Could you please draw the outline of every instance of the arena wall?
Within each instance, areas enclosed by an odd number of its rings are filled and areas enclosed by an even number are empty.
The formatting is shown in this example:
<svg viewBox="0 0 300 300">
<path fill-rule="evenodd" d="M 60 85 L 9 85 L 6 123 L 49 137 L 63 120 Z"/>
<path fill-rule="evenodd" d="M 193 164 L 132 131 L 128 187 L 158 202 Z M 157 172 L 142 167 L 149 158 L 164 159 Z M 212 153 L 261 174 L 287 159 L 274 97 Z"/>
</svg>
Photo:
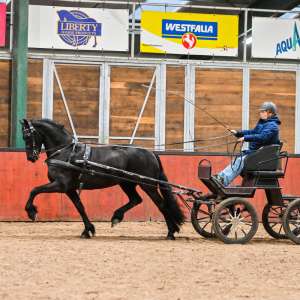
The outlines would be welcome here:
<svg viewBox="0 0 300 300">
<path fill-rule="evenodd" d="M 140 65 L 118 64 L 117 61 L 110 65 L 109 72 L 105 73 L 103 64 L 99 63 L 92 64 L 56 62 L 55 66 L 67 100 L 77 133 L 85 137 L 82 141 L 98 142 L 101 130 L 100 97 L 103 87 L 101 81 L 105 75 L 109 83 L 109 143 L 128 143 L 145 98 L 146 90 L 144 85 L 149 85 L 156 69 L 156 64 Z M 9 146 L 11 78 L 11 60 L 0 60 L 0 220 L 27 220 L 24 207 L 31 188 L 47 182 L 46 166 L 40 161 L 35 164 L 27 163 L 24 152 L 5 152 Z M 242 128 L 244 113 L 244 69 L 239 68 L 206 67 L 194 65 L 194 77 L 195 105 L 204 108 L 218 119 L 234 128 Z M 271 70 L 249 69 L 249 76 L 249 124 L 252 128 L 257 120 L 257 110 L 261 102 L 271 100 L 277 103 L 283 123 L 281 134 L 285 149 L 294 154 L 295 148 L 296 72 L 291 70 Z M 186 65 L 166 64 L 165 138 L 166 150 L 182 150 L 183 144 L 168 145 L 186 140 L 185 124 L 191 117 L 185 113 L 186 103 L 185 99 L 187 84 L 191 84 Z M 183 153 L 179 155 L 162 154 L 162 160 L 170 181 L 205 190 L 197 178 L 197 163 L 203 156 L 198 153 Z M 28 67 L 28 85 L 27 118 L 37 118 L 44 116 L 45 102 L 50 101 L 44 94 L 45 78 L 45 63 L 45 59 L 30 59 Z M 99 191 L 83 191 L 82 198 L 89 214 L 93 220 L 109 220 L 114 210 L 126 202 L 126 197 L 118 187 Z M 36 201 L 40 210 L 39 220 L 78 220 L 78 214 L 63 194 L 39 195 Z M 137 139 L 134 144 L 152 148 L 155 144 L 156 124 L 156 101 L 157 93 L 154 88 L 150 94 L 136 134 Z M 195 109 L 194 124 L 194 139 L 224 135 L 224 128 L 211 119 L 202 111 Z M 215 172 L 225 166 L 230 159 L 223 154 L 233 149 L 224 145 L 213 148 L 204 148 L 216 142 L 195 142 L 195 147 L 201 147 L 201 151 L 210 152 Z M 52 107 L 53 119 L 70 129 L 57 80 L 53 74 L 53 84 Z M 144 195 L 145 201 L 126 216 L 127 220 L 155 220 L 162 218 L 150 200 Z M 296 181 L 300 162 L 298 158 L 291 158 L 287 176 L 282 189 L 290 194 L 300 194 Z M 258 192 L 253 202 L 260 213 L 265 203 L 264 193 Z M 153 87 L 157 87 L 159 81 L 155 80 Z"/>
<path fill-rule="evenodd" d="M 28 221 L 24 208 L 32 188 L 48 182 L 47 177 L 47 167 L 43 162 L 45 157 L 43 157 L 35 164 L 27 162 L 25 152 L 0 152 L 0 221 Z M 161 155 L 163 166 L 170 182 L 176 183 L 206 191 L 205 186 L 197 179 L 197 168 L 200 159 L 205 157 L 211 160 L 213 167 L 213 172 L 216 172 L 224 167 L 229 161 L 229 157 L 221 156 L 213 156 Z M 113 211 L 127 202 L 126 196 L 118 186 L 101 190 L 87 191 L 82 192 L 81 197 L 87 212 L 91 219 L 102 221 L 109 221 L 113 213 Z M 79 216 L 69 199 L 64 195 L 56 193 L 54 194 L 42 194 L 36 197 L 35 203 L 38 207 L 38 220 L 42 221 L 55 220 L 63 221 L 80 220 Z M 126 220 L 136 221 L 157 220 L 161 220 L 161 215 L 153 204 L 145 194 L 140 192 L 144 201 L 139 205 L 126 214 Z M 300 158 L 290 158 L 289 164 L 284 182 L 282 180 L 283 193 L 300 195 L 300 187 L 298 181 L 300 162 Z M 257 191 L 255 198 L 251 201 L 255 206 L 260 216 L 266 201 L 263 191 Z M 189 214 L 185 209 L 187 217 Z"/>
</svg>

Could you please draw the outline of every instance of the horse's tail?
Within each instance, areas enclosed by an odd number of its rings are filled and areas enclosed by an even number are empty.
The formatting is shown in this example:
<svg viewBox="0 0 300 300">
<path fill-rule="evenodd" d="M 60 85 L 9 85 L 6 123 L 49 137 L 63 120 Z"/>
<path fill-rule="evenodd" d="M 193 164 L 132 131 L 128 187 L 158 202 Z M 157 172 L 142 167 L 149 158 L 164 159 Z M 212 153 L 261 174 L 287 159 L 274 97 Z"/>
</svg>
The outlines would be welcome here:
<svg viewBox="0 0 300 300">
<path fill-rule="evenodd" d="M 169 184 L 159 183 L 159 185 L 160 191 L 165 201 L 166 208 L 169 213 L 170 218 L 172 219 L 177 226 L 176 231 L 179 232 L 179 226 L 180 226 L 184 223 L 185 219 L 184 214 L 172 192 L 172 188 Z M 168 179 L 164 172 L 162 164 L 160 159 L 158 155 L 155 155 L 159 164 L 160 172 L 159 176 L 159 180 L 166 181 L 167 183 Z"/>
</svg>

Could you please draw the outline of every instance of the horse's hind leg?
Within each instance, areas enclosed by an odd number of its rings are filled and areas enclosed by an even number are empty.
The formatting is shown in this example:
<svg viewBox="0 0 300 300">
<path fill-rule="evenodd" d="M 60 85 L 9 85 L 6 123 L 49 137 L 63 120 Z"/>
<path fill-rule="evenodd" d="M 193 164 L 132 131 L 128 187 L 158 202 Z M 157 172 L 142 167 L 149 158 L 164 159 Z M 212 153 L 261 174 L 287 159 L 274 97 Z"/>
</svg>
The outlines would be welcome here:
<svg viewBox="0 0 300 300">
<path fill-rule="evenodd" d="M 171 240 L 175 240 L 174 234 L 176 231 L 177 226 L 175 225 L 168 213 L 168 211 L 165 206 L 164 204 L 164 200 L 163 199 L 155 187 L 151 187 L 147 186 L 143 185 L 145 186 L 140 186 L 153 201 L 163 215 L 165 219 L 168 229 L 167 239 Z"/>
<path fill-rule="evenodd" d="M 120 185 L 122 189 L 126 194 L 128 196 L 129 202 L 115 211 L 111 220 L 113 226 L 119 223 L 123 220 L 124 216 L 125 213 L 132 208 L 136 206 L 142 202 L 142 198 L 139 195 L 136 190 L 136 184 L 128 183 L 122 183 Z"/>
<path fill-rule="evenodd" d="M 90 221 L 85 211 L 85 209 L 82 203 L 78 194 L 75 190 L 74 190 L 66 193 L 69 198 L 70 198 L 80 215 L 84 223 L 85 227 L 85 228 L 81 235 L 82 238 L 90 238 L 90 232 L 94 237 L 95 233 L 95 228 L 93 224 Z"/>
</svg>

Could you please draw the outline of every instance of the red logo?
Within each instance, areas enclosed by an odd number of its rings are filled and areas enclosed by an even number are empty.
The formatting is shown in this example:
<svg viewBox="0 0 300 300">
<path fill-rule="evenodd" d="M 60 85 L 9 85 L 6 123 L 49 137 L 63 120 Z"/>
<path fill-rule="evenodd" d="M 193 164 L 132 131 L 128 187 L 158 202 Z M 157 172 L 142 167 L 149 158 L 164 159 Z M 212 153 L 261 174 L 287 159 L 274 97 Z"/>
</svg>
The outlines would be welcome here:
<svg viewBox="0 0 300 300">
<path fill-rule="evenodd" d="M 182 42 L 183 46 L 187 49 L 191 49 L 194 48 L 197 42 L 197 37 L 192 33 L 184 33 L 186 34 L 182 35 Z"/>
</svg>

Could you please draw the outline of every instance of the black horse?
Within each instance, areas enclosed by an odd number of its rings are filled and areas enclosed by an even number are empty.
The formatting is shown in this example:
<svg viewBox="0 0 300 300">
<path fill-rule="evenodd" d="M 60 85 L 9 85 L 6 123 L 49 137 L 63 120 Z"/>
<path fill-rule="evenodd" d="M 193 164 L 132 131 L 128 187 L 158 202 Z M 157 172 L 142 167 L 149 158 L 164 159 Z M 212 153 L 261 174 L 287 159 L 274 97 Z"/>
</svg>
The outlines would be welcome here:
<svg viewBox="0 0 300 300">
<path fill-rule="evenodd" d="M 163 215 L 165 219 L 168 229 L 167 239 L 174 239 L 174 233 L 179 232 L 180 228 L 184 221 L 184 216 L 173 194 L 170 186 L 164 183 L 155 185 L 144 182 L 133 182 L 119 176 L 105 175 L 95 176 L 74 170 L 48 164 L 48 177 L 50 182 L 44 185 L 34 188 L 31 192 L 25 208 L 29 218 L 33 221 L 36 219 L 37 209 L 33 202 L 35 197 L 41 193 L 65 193 L 72 201 L 83 220 L 85 228 L 81 235 L 84 238 L 89 238 L 90 234 L 95 235 L 95 228 L 88 218 L 79 196 L 78 189 L 100 189 L 110 187 L 115 185 L 119 185 L 129 198 L 129 202 L 115 211 L 111 220 L 112 226 L 122 221 L 125 213 L 129 210 L 142 202 L 142 199 L 136 190 L 137 184 L 150 197 Z M 26 146 L 27 160 L 34 162 L 38 160 L 43 144 L 49 160 L 49 158 L 66 162 L 74 162 L 77 160 L 82 160 L 87 153 L 85 144 L 78 143 L 74 143 L 72 135 L 61 125 L 47 119 L 29 121 L 25 119 L 20 123 L 22 124 L 23 136 Z M 89 160 L 95 162 L 160 180 L 167 181 L 167 177 L 164 173 L 159 157 L 152 152 L 142 148 L 128 147 L 113 145 L 107 145 L 98 147 L 90 147 Z"/>
</svg>

